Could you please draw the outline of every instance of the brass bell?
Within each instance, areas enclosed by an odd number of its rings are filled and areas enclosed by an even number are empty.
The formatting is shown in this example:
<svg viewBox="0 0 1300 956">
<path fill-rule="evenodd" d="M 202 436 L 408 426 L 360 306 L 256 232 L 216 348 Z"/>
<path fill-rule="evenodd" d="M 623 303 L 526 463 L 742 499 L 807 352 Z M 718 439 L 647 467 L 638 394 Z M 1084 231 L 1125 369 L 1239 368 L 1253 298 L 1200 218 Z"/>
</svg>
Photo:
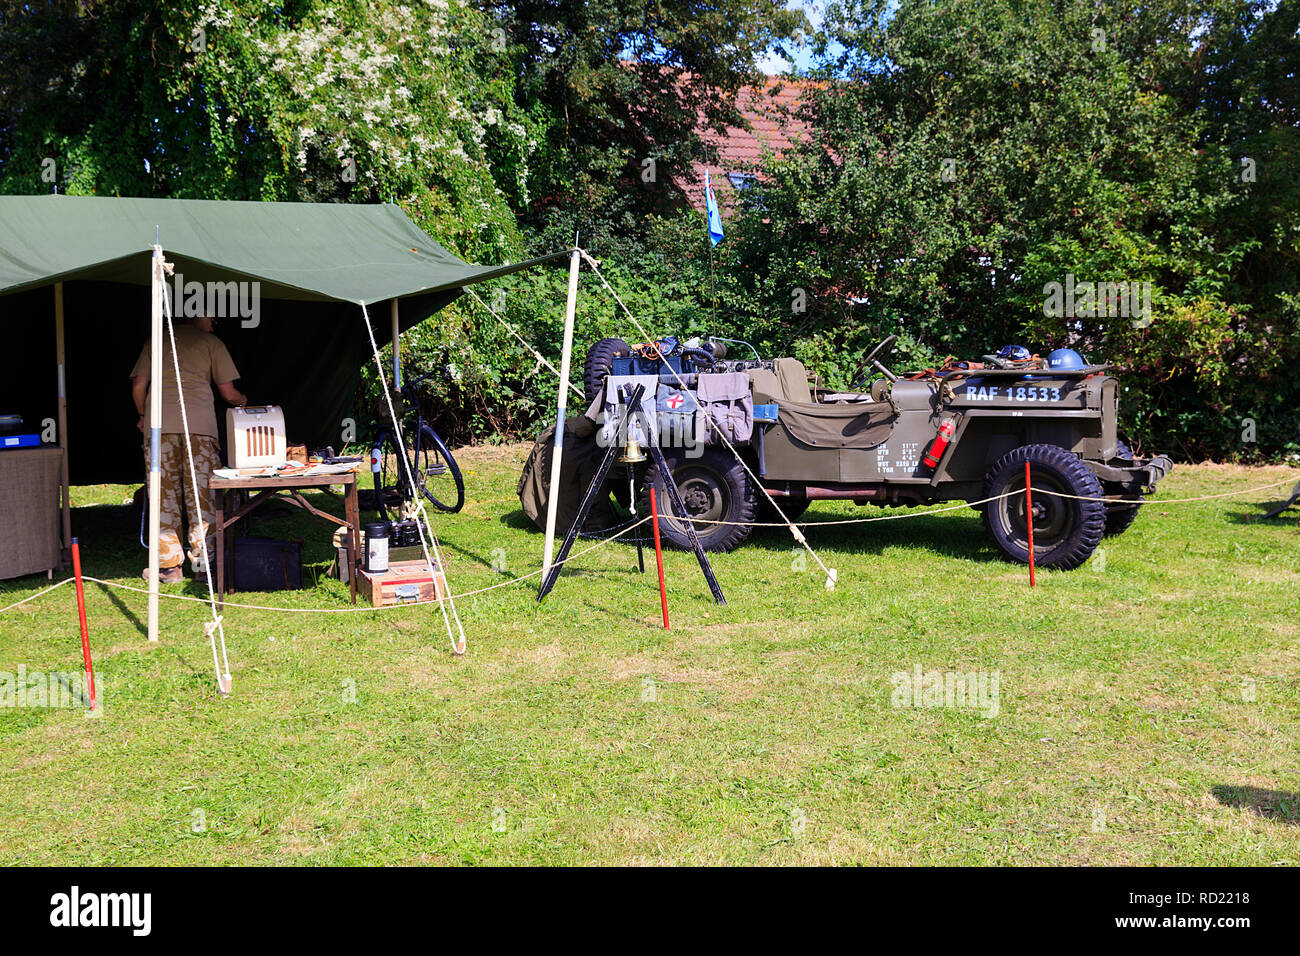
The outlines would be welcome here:
<svg viewBox="0 0 1300 956">
<path fill-rule="evenodd" d="M 647 459 L 638 441 L 633 437 L 629 436 L 618 459 L 620 464 L 636 464 L 646 461 Z"/>
</svg>

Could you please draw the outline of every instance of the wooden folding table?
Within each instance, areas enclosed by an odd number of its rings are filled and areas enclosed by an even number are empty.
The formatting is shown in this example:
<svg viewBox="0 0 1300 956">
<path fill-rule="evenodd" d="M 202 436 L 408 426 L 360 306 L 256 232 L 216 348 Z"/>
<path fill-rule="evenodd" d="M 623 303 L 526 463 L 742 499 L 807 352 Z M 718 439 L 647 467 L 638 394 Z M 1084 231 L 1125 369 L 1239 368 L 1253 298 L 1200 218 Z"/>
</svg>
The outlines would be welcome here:
<svg viewBox="0 0 1300 956">
<path fill-rule="evenodd" d="M 211 475 L 208 484 L 214 495 L 216 544 L 215 579 L 217 598 L 220 607 L 225 591 L 225 538 L 234 524 L 267 502 L 277 500 L 297 507 L 317 517 L 350 529 L 349 546 L 351 601 L 356 604 L 358 556 L 360 528 L 356 472 L 293 476 L 221 478 Z M 344 485 L 344 518 L 319 510 L 301 495 L 303 489 L 321 489 L 332 495 L 331 487 Z M 230 492 L 240 490 L 255 492 L 253 496 L 227 518 L 225 514 L 226 497 Z"/>
</svg>

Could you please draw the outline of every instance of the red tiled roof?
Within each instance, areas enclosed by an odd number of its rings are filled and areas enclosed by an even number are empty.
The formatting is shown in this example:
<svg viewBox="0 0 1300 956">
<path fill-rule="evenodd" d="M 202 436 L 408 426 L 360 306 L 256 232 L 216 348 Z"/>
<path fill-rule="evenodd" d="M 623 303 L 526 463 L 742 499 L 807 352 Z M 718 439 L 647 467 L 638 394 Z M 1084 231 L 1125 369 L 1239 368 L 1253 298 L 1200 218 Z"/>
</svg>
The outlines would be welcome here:
<svg viewBox="0 0 1300 956">
<path fill-rule="evenodd" d="M 730 128 L 722 135 L 708 128 L 699 132 L 711 157 L 716 157 L 717 162 L 695 163 L 686 182 L 679 183 L 692 206 L 703 211 L 705 206 L 704 183 L 706 168 L 712 175 L 712 180 L 719 202 L 725 205 L 733 199 L 734 191 L 727 179 L 729 173 L 757 174 L 761 169 L 764 155 L 769 152 L 780 155 L 809 131 L 807 125 L 793 115 L 806 84 L 778 77 L 769 77 L 762 87 L 743 87 L 738 95 L 737 106 L 749 125 L 750 129 Z"/>
</svg>

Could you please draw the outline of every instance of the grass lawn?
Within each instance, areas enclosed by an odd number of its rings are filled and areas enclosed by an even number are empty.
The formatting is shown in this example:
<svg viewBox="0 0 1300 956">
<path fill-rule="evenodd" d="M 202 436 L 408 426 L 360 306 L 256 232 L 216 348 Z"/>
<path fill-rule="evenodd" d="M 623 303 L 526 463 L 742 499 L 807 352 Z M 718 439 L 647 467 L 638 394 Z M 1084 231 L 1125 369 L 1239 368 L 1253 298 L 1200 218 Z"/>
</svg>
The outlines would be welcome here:
<svg viewBox="0 0 1300 956">
<path fill-rule="evenodd" d="M 201 605 L 164 601 L 162 642 L 144 640 L 144 596 L 89 585 L 87 599 L 97 671 L 106 685 L 104 715 L 92 720 L 79 709 L 0 708 L 0 864 L 723 863 L 1298 865 L 1300 851 L 1300 508 L 1264 525 L 1246 521 L 1282 489 L 1237 499 L 1152 507 L 1081 570 L 1043 573 L 1031 592 L 1025 568 L 1000 560 L 973 511 L 809 531 L 808 539 L 840 577 L 834 593 L 799 562 L 786 532 L 763 528 L 738 552 L 713 557 L 729 606 L 715 607 L 690 553 L 666 555 L 673 631 L 661 630 L 655 574 L 636 574 L 635 548 L 619 541 L 576 560 L 543 606 L 535 604 L 536 579 L 462 601 L 469 654 L 453 657 L 436 607 L 331 616 L 227 610 L 234 695 L 216 695 Z M 438 524 L 456 592 L 490 584 L 535 569 L 543 540 L 522 515 L 513 488 L 526 447 L 465 449 L 469 504 Z M 0 617 L 0 671 L 80 671 L 74 592 L 68 586 Z M 145 559 L 124 485 L 76 488 L 74 520 L 88 574 L 136 585 Z M 917 669 L 996 676 L 996 708 L 892 706 L 897 676 Z M 1160 499 L 1210 494 L 1288 478 L 1293 470 L 1183 465 L 1161 486 Z M 318 576 L 329 563 L 329 529 L 293 515 L 259 520 L 257 534 L 308 538 L 307 559 Z M 287 607 L 346 608 L 346 588 L 323 577 L 316 589 L 233 599 Z M 0 607 L 46 586 L 44 576 L 0 584 Z M 820 503 L 805 520 L 893 513 Z M 204 593 L 190 583 L 164 587 L 169 593 Z"/>
</svg>

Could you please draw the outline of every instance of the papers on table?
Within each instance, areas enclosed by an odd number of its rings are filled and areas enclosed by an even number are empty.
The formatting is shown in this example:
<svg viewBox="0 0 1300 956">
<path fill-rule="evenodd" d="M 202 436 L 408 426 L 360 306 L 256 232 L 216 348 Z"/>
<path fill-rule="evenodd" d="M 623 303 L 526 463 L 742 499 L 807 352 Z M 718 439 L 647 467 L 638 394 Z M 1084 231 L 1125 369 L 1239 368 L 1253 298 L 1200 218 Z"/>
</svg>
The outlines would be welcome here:
<svg viewBox="0 0 1300 956">
<path fill-rule="evenodd" d="M 265 477 L 306 477 L 337 474 L 344 474 L 358 470 L 364 462 L 360 461 L 350 463 L 303 465 L 291 461 L 284 466 L 276 467 L 234 469 L 230 468 L 214 469 L 213 476 L 224 479 L 235 479 Z"/>
</svg>

